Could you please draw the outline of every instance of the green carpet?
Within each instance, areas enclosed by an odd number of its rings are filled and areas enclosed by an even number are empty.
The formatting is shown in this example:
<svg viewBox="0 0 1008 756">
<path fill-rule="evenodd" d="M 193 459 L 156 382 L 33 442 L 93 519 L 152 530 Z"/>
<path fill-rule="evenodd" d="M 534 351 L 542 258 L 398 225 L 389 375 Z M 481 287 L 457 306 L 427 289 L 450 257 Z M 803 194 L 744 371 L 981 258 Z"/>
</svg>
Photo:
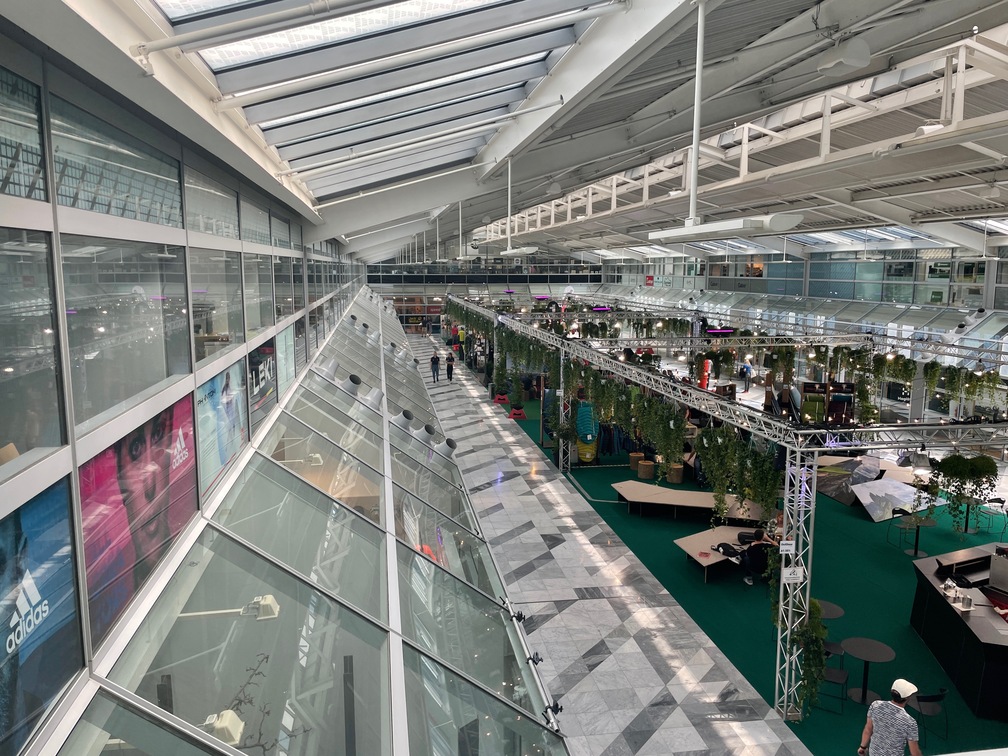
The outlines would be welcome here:
<svg viewBox="0 0 1008 756">
<path fill-rule="evenodd" d="M 1008 724 L 975 718 L 908 621 L 916 583 L 911 558 L 886 540 L 887 523 L 874 523 L 861 508 L 847 507 L 821 495 L 817 500 L 812 571 L 813 595 L 844 607 L 845 616 L 827 623 L 831 639 L 862 635 L 882 640 L 898 652 L 892 663 L 871 665 L 870 687 L 882 693 L 896 676 L 913 680 L 923 692 L 936 692 L 939 687 L 949 687 L 948 708 L 951 735 L 947 743 L 930 732 L 925 753 L 932 754 L 997 747 L 1008 743 Z M 671 544 L 673 540 L 709 527 L 708 517 L 682 513 L 674 520 L 670 511 L 645 510 L 644 516 L 628 515 L 625 505 L 605 501 L 617 499 L 611 483 L 631 477 L 630 469 L 576 468 L 571 475 L 594 500 L 593 507 L 766 700 L 772 704 L 775 669 L 776 633 L 771 621 L 770 600 L 764 585 L 745 586 L 739 568 L 727 562 L 713 567 L 705 585 L 702 569 Z M 791 726 L 814 755 L 852 754 L 864 723 L 865 707 L 845 700 L 843 715 L 815 708 L 804 721 Z M 939 526 L 921 531 L 921 549 L 935 555 L 991 540 L 987 534 L 961 537 L 951 530 L 950 518 L 939 516 Z M 852 686 L 860 686 L 862 662 L 850 658 L 845 661 Z M 839 709 L 837 699 L 823 697 L 822 705 Z"/>
<path fill-rule="evenodd" d="M 874 523 L 861 507 L 847 507 L 821 494 L 817 499 L 814 529 L 814 555 L 811 567 L 812 595 L 845 608 L 844 617 L 827 622 L 831 640 L 863 635 L 883 641 L 897 652 L 894 662 L 871 665 L 869 687 L 883 694 L 896 677 L 911 679 L 925 693 L 948 687 L 949 740 L 929 732 L 924 750 L 927 755 L 1002 747 L 1008 742 L 1008 723 L 976 718 L 908 622 L 916 583 L 911 557 L 887 540 L 888 522 Z M 643 516 L 627 513 L 626 505 L 620 504 L 610 484 L 633 477 L 628 467 L 610 465 L 627 462 L 625 452 L 616 457 L 600 457 L 600 465 L 576 466 L 570 476 L 587 494 L 592 506 L 769 704 L 773 704 L 777 633 L 772 623 L 770 598 L 764 585 L 746 586 L 739 567 L 727 562 L 713 567 L 705 584 L 703 570 L 671 542 L 709 527 L 709 516 L 684 512 L 673 518 L 672 512 L 646 508 Z M 789 725 L 815 756 L 850 756 L 856 749 L 864 723 L 866 708 L 846 699 L 842 714 L 820 708 L 813 709 L 802 722 Z M 930 554 L 939 554 L 991 541 L 997 534 L 962 535 L 952 531 L 950 518 L 939 511 L 939 526 L 921 531 L 920 548 Z M 539 436 L 539 401 L 529 401 L 524 407 L 529 420 L 516 422 L 537 444 Z M 862 662 L 851 658 L 844 660 L 852 688 L 861 685 Z M 823 696 L 820 705 L 839 711 L 839 699 Z M 824 685 L 824 692 L 836 686 Z"/>
</svg>

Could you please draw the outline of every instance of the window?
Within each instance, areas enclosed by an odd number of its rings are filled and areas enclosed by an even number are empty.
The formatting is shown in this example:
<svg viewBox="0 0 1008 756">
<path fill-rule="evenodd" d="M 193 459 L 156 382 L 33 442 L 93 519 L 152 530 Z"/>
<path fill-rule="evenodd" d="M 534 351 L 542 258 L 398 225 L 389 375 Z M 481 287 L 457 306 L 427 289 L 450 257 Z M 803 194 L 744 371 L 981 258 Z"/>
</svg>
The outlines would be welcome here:
<svg viewBox="0 0 1008 756">
<path fill-rule="evenodd" d="M 193 324 L 197 365 L 245 340 L 244 335 L 240 259 L 240 253 L 195 249 L 190 250 L 191 269 Z"/>
<path fill-rule="evenodd" d="M 69 367 L 73 385 L 73 398 L 78 433 L 88 430 L 157 388 L 171 376 L 186 374 L 190 369 L 184 249 L 178 247 L 120 240 L 66 235 L 61 237 L 61 266 L 66 295 L 68 335 L 72 363 Z"/>
<path fill-rule="evenodd" d="M 57 97 L 53 97 L 51 122 L 57 199 L 60 205 L 141 221 L 175 227 L 182 227 L 181 206 L 180 167 L 178 162 L 131 136 Z"/>
<path fill-rule="evenodd" d="M 5 115 L 0 120 L 0 194 L 45 201 L 47 194 L 40 133 L 40 95 L 38 87 L 26 80 L 0 67 L 0 109 Z"/>
<path fill-rule="evenodd" d="M 14 472 L 37 458 L 38 454 L 25 456 L 30 450 L 57 447 L 64 443 L 63 416 L 59 398 L 62 394 L 57 385 L 57 351 L 53 294 L 50 288 L 50 253 L 49 236 L 45 233 L 0 228 L 0 390 L 4 399 L 0 406 L 0 460 L 4 473 Z"/>
<path fill-rule="evenodd" d="M 216 235 L 224 238 L 239 239 L 238 197 L 237 192 L 187 167 L 185 173 L 186 223 L 189 230 Z"/>
<path fill-rule="evenodd" d="M 245 281 L 245 320 L 246 332 L 249 337 L 274 324 L 273 284 L 272 277 L 272 258 L 266 255 L 244 254 L 243 262 Z"/>
</svg>

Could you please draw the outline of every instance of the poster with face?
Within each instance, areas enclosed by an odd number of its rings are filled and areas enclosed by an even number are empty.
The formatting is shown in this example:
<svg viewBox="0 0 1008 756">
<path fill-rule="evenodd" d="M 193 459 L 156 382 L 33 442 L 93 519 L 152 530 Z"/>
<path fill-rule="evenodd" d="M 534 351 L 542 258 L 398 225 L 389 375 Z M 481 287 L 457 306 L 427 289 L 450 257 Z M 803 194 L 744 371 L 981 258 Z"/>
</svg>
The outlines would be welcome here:
<svg viewBox="0 0 1008 756">
<path fill-rule="evenodd" d="M 0 756 L 16 755 L 36 721 L 69 678 L 83 667 L 83 654 L 69 525 L 69 486 L 65 480 L 52 486 L 0 522 L 0 614 L 5 642 L 0 669 Z"/>
<path fill-rule="evenodd" d="M 193 447 L 193 417 L 192 398 L 188 396 L 149 420 L 82 466 L 80 470 L 82 518 L 91 632 L 95 643 L 100 641 L 197 509 L 195 451 Z"/>
<path fill-rule="evenodd" d="M 253 433 L 278 400 L 277 387 L 277 365 L 274 338 L 269 340 L 250 352 L 248 356 L 248 386 L 251 410 L 250 415 Z"/>
<path fill-rule="evenodd" d="M 248 440 L 248 419 L 244 361 L 240 361 L 200 386 L 196 391 L 200 489 L 202 495 L 214 486 L 227 466 Z"/>
</svg>

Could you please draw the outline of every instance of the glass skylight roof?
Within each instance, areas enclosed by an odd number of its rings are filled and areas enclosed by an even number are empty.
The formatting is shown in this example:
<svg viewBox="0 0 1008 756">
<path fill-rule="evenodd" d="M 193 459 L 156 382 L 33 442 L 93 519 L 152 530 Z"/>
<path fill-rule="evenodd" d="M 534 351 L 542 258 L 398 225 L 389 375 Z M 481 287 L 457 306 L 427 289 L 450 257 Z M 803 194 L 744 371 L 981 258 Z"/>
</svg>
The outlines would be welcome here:
<svg viewBox="0 0 1008 756">
<path fill-rule="evenodd" d="M 203 50 L 201 54 L 208 65 L 215 70 L 270 58 L 326 44 L 411 25 L 475 8 L 498 4 L 502 0 L 407 0 L 394 4 L 326 20 Z M 182 3 L 162 2 L 162 6 Z M 431 40 L 432 45 L 439 40 Z"/>
</svg>

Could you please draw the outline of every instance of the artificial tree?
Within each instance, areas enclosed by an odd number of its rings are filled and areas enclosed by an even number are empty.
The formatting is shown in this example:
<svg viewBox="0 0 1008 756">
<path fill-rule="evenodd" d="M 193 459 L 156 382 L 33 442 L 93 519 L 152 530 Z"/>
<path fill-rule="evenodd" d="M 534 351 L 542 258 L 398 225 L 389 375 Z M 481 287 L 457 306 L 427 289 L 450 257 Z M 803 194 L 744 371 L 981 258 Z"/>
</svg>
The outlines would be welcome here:
<svg viewBox="0 0 1008 756">
<path fill-rule="evenodd" d="M 738 441 L 735 429 L 728 425 L 718 427 L 708 426 L 701 431 L 698 438 L 697 449 L 703 473 L 711 486 L 714 500 L 714 511 L 712 515 L 712 525 L 720 525 L 727 519 L 728 510 L 727 494 L 736 480 L 736 469 L 738 449 Z"/>
</svg>

